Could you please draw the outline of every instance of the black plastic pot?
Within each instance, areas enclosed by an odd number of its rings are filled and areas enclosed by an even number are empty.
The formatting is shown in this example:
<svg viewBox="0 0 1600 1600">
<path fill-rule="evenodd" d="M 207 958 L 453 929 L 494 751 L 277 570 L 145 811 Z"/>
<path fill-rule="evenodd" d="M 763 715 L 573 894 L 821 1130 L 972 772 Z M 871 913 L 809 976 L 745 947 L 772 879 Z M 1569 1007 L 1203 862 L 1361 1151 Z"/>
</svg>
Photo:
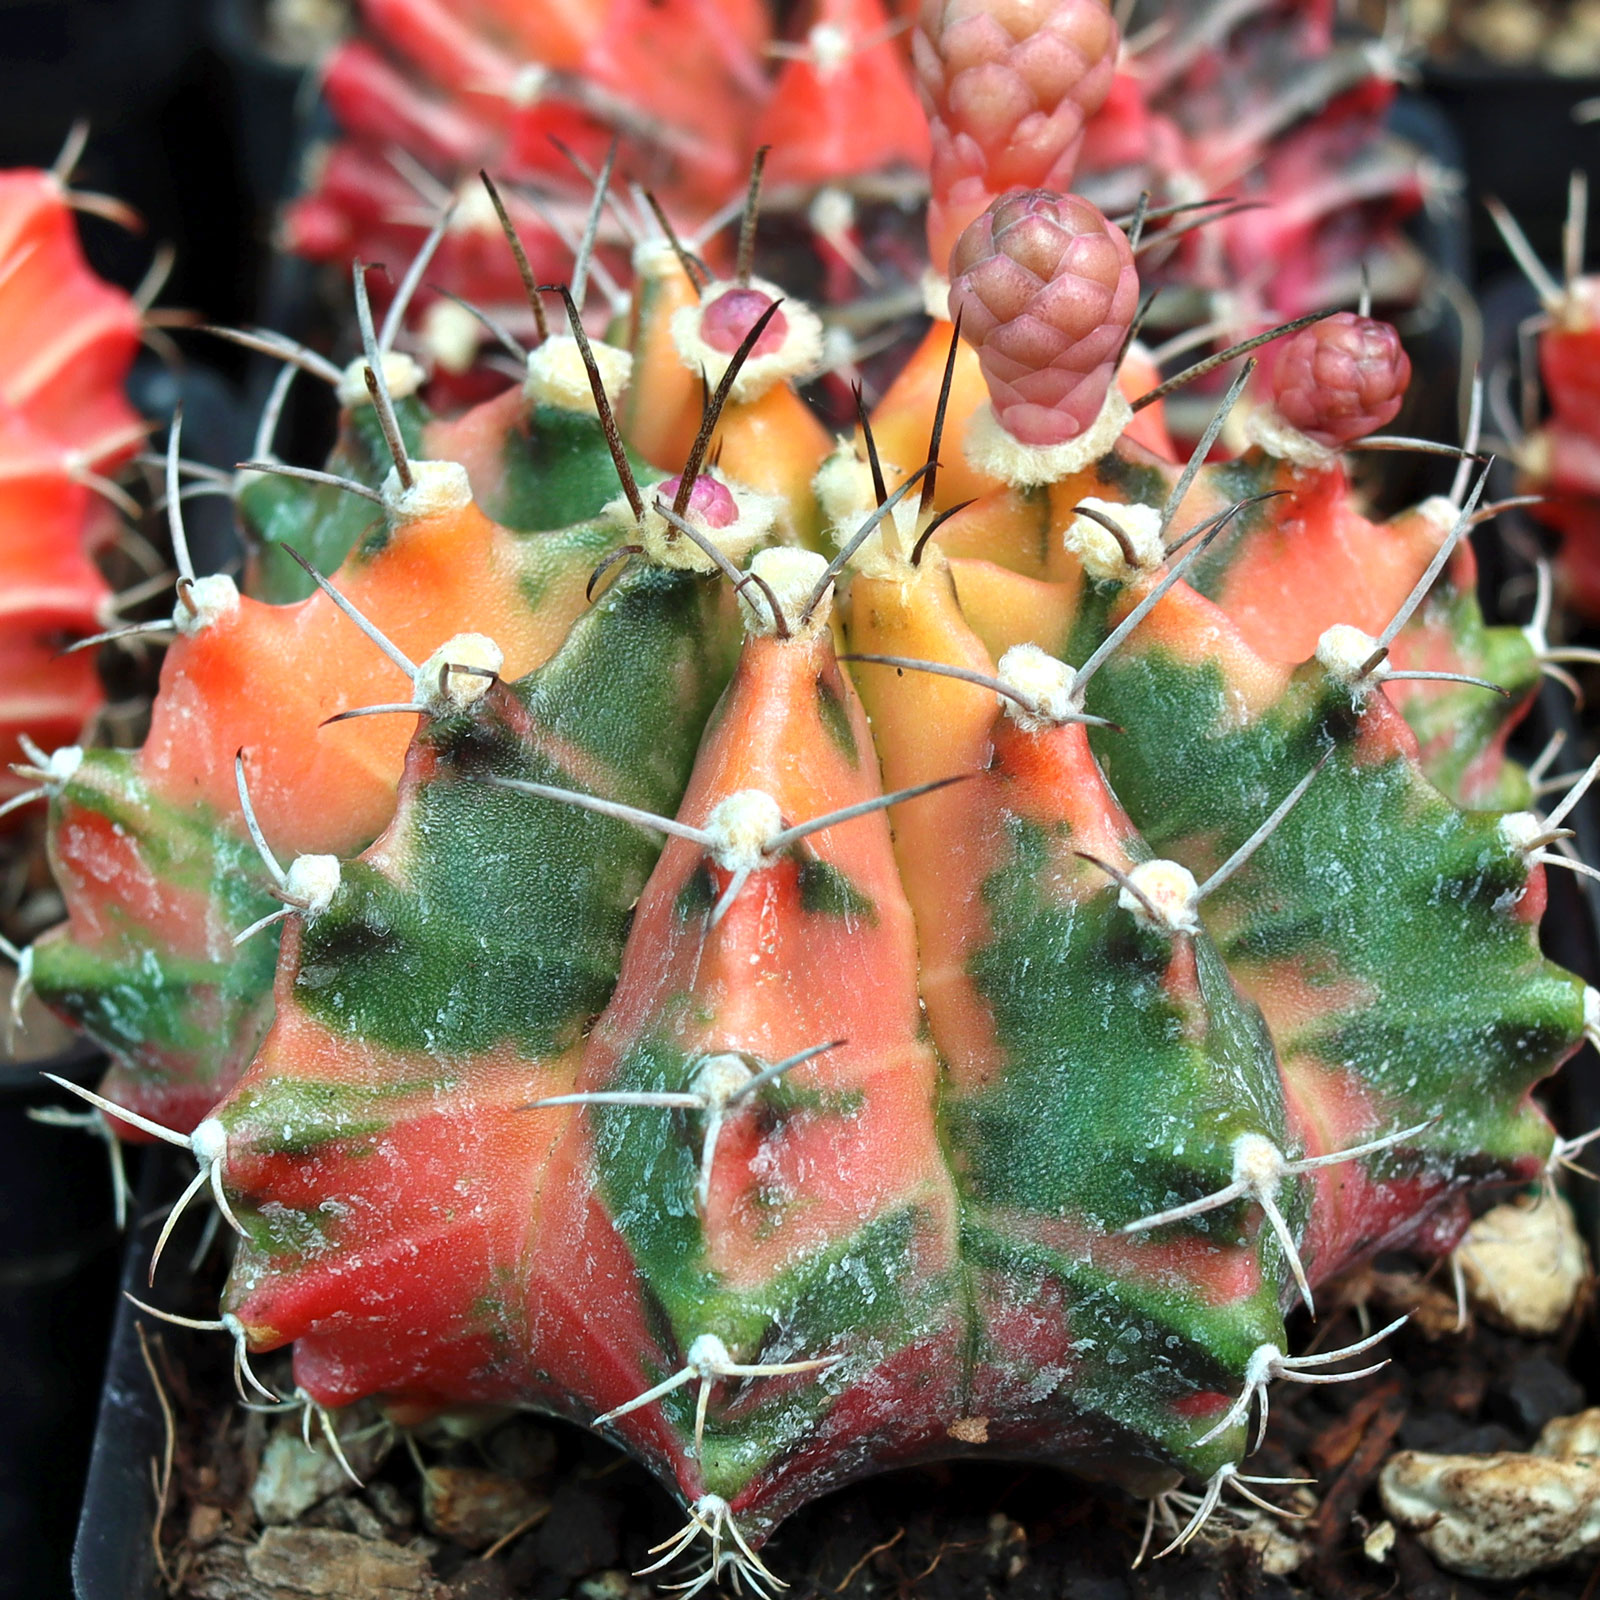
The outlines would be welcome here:
<svg viewBox="0 0 1600 1600">
<path fill-rule="evenodd" d="M 135 1228 L 122 1261 L 121 1294 L 117 1300 L 71 1568 L 73 1591 L 81 1600 L 156 1600 L 161 1593 L 154 1553 L 155 1490 L 151 1464 L 160 1462 L 165 1443 L 164 1421 L 135 1327 L 145 1317 L 125 1298 L 129 1293 L 150 1302 L 152 1291 L 145 1286 L 156 1232 Z M 144 1218 L 175 1196 L 178 1162 L 163 1151 L 150 1153 L 137 1194 L 135 1214 Z"/>
<path fill-rule="evenodd" d="M 1575 106 L 1600 96 L 1600 78 L 1561 78 L 1537 72 L 1458 68 L 1429 70 L 1423 79 L 1428 95 L 1448 117 L 1463 152 L 1462 169 L 1470 196 L 1498 195 L 1512 211 L 1545 261 L 1560 260 L 1560 230 L 1566 211 L 1569 173 L 1578 167 L 1590 173 L 1591 187 L 1600 176 L 1600 124 L 1580 124 L 1572 118 Z M 1506 260 L 1492 226 L 1480 211 L 1471 218 L 1480 280 Z"/>
<path fill-rule="evenodd" d="M 82 1485 L 122 1243 L 113 1224 L 107 1146 L 76 1128 L 41 1124 L 28 1113 L 74 1102 L 39 1075 L 45 1069 L 75 1081 L 92 1081 L 104 1068 L 103 1057 L 85 1045 L 59 1055 L 0 1064 L 0 1313 L 0 1540 L 0 1595 L 9 1600 L 42 1600 L 67 1593 L 67 1557 Z"/>
</svg>

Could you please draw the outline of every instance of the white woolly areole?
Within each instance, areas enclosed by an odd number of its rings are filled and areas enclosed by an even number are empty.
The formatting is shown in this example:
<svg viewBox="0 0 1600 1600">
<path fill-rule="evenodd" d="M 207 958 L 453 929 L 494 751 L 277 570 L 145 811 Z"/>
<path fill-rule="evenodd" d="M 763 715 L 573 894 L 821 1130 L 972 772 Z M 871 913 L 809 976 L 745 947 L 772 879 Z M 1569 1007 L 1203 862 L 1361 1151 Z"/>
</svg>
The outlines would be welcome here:
<svg viewBox="0 0 1600 1600">
<path fill-rule="evenodd" d="M 286 872 L 284 892 L 287 897 L 300 903 L 306 916 L 314 916 L 326 911 L 341 884 L 341 868 L 339 859 L 333 855 L 312 854 L 298 856 L 291 862 Z"/>
<path fill-rule="evenodd" d="M 1584 1022 L 1585 1032 L 1600 1033 L 1600 991 L 1591 986 L 1586 986 L 1583 994 Z"/>
<path fill-rule="evenodd" d="M 808 619 L 802 622 L 802 613 L 829 565 L 821 554 L 796 547 L 777 546 L 759 550 L 749 562 L 749 570 L 763 581 L 771 591 L 792 638 L 812 638 L 828 626 L 832 602 L 831 586 L 819 597 Z M 747 634 L 768 636 L 776 635 L 778 630 L 767 595 L 758 583 L 747 584 L 739 592 L 743 622 Z"/>
<path fill-rule="evenodd" d="M 876 494 L 869 463 L 857 453 L 853 439 L 847 436 L 824 461 L 813 478 L 812 488 L 824 517 L 827 536 L 840 550 L 849 544 L 877 509 Z M 903 576 L 920 532 L 921 515 L 918 492 L 912 491 L 899 501 L 851 556 L 849 566 L 869 577 L 889 578 Z M 886 482 L 893 482 L 901 476 L 898 466 L 879 460 Z"/>
<path fill-rule="evenodd" d="M 692 1084 L 692 1092 L 704 1096 L 710 1104 L 723 1104 L 755 1075 L 740 1056 L 730 1053 L 720 1053 L 705 1058 L 695 1075 Z"/>
<path fill-rule="evenodd" d="M 647 486 L 644 491 L 646 503 L 642 521 L 636 522 L 627 499 L 621 496 L 605 505 L 601 514 L 620 526 L 643 547 L 649 558 L 664 567 L 707 573 L 718 570 L 717 564 L 696 542 L 674 526 L 655 508 L 653 491 Z M 713 478 L 729 490 L 739 511 L 735 521 L 724 527 L 711 527 L 690 511 L 683 517 L 734 566 L 743 566 L 751 551 L 771 534 L 782 508 L 778 499 L 724 479 L 711 468 L 701 475 Z"/>
<path fill-rule="evenodd" d="M 1385 676 L 1387 661 L 1381 662 L 1368 670 L 1365 666 L 1378 647 L 1374 637 L 1349 624 L 1335 624 L 1324 631 L 1318 641 L 1315 653 L 1316 660 L 1336 679 L 1353 687 L 1369 685 Z"/>
<path fill-rule="evenodd" d="M 947 277 L 930 265 L 924 269 L 919 281 L 924 313 L 936 322 L 950 324 L 953 320 L 949 304 L 951 285 Z"/>
<path fill-rule="evenodd" d="M 1199 925 L 1196 911 L 1198 886 L 1189 870 L 1177 862 L 1159 859 L 1138 863 L 1126 874 L 1130 885 L 1136 888 L 1158 915 L 1152 920 L 1150 909 L 1126 886 L 1119 887 L 1118 905 L 1129 912 L 1143 925 L 1169 933 L 1198 931 Z"/>
<path fill-rule="evenodd" d="M 1123 504 L 1087 496 L 1078 504 L 1109 519 L 1122 529 L 1134 553 L 1135 565 L 1131 570 L 1120 544 L 1111 532 L 1087 515 L 1077 514 L 1063 532 L 1064 547 L 1077 558 L 1090 578 L 1125 581 L 1135 573 L 1153 570 L 1166 560 L 1161 534 L 1162 517 L 1159 509 L 1140 503 Z"/>
<path fill-rule="evenodd" d="M 487 234 L 499 245 L 504 237 L 498 214 L 485 186 L 479 178 L 473 177 L 457 185 L 454 195 L 454 205 L 448 229 L 449 233 L 454 235 Z M 533 68 L 536 73 L 545 69 Z"/>
<path fill-rule="evenodd" d="M 81 747 L 74 745 L 57 748 L 48 755 L 42 769 L 42 781 L 54 792 L 70 781 L 77 773 L 84 759 L 84 752 Z"/>
<path fill-rule="evenodd" d="M 1496 832 L 1511 851 L 1521 854 L 1535 848 L 1535 841 L 1544 837 L 1549 830 L 1547 825 L 1532 811 L 1519 811 L 1504 814 L 1497 823 Z"/>
<path fill-rule="evenodd" d="M 392 524 L 413 522 L 459 510 L 471 503 L 472 495 L 470 481 L 465 467 L 454 461 L 411 460 L 408 464 L 412 480 L 411 488 L 403 488 L 397 469 L 391 467 L 381 487 L 382 500 Z"/>
<path fill-rule="evenodd" d="M 1238 1136 L 1234 1143 L 1232 1175 L 1234 1183 L 1246 1184 L 1257 1195 L 1265 1194 L 1270 1197 L 1274 1194 L 1287 1168 L 1284 1156 L 1272 1140 L 1258 1133 L 1247 1132 Z"/>
<path fill-rule="evenodd" d="M 598 416 L 598 410 L 579 343 L 571 334 L 552 334 L 528 355 L 523 394 L 533 402 L 581 414 Z M 606 396 L 614 411 L 631 378 L 632 354 L 601 341 L 590 341 L 590 348 Z"/>
<path fill-rule="evenodd" d="M 1026 731 L 1035 731 L 1071 720 L 1080 710 L 1077 675 L 1073 668 L 1034 644 L 1025 643 L 1011 646 L 1001 657 L 997 669 L 998 680 L 1028 700 L 1031 710 L 1007 696 L 1002 698 L 1003 709 Z"/>
<path fill-rule="evenodd" d="M 747 287 L 762 292 L 774 301 L 783 299 L 780 315 L 786 320 L 786 333 L 781 347 L 766 354 L 749 356 L 742 364 L 728 397 L 737 404 L 758 400 L 779 383 L 809 374 L 821 361 L 823 345 L 822 323 L 814 311 L 801 300 L 786 297 L 779 287 L 763 279 L 751 278 Z M 703 289 L 701 302 L 679 307 L 671 317 L 670 332 L 681 361 L 691 374 L 704 373 L 708 384 L 714 389 L 721 383 L 732 356 L 706 343 L 700 336 L 701 311 L 723 293 L 741 286 L 726 282 L 713 282 Z"/>
<path fill-rule="evenodd" d="M 894 578 L 907 576 L 912 551 L 916 546 L 921 518 L 917 495 L 914 491 L 895 504 L 851 556 L 848 565 L 865 576 L 876 578 Z M 831 529 L 831 534 L 841 549 L 853 539 L 861 524 L 876 510 L 875 506 L 856 522 Z"/>
<path fill-rule="evenodd" d="M 655 236 L 641 239 L 633 246 L 631 257 L 635 278 L 639 281 L 659 281 L 679 275 L 683 270 L 676 252 L 664 237 Z"/>
<path fill-rule="evenodd" d="M 224 573 L 197 578 L 187 585 L 176 601 L 173 614 L 173 626 L 181 636 L 192 636 L 219 621 L 232 616 L 239 609 L 240 597 L 236 582 Z"/>
<path fill-rule="evenodd" d="M 981 407 L 970 420 L 962 445 L 967 460 L 974 468 L 1020 489 L 1050 484 L 1079 471 L 1109 452 L 1133 417 L 1132 407 L 1113 381 L 1096 421 L 1080 436 L 1056 445 L 1036 446 L 1023 443 L 1004 429 L 990 404 Z"/>
<path fill-rule="evenodd" d="M 506 93 L 509 103 L 519 109 L 527 109 L 540 102 L 551 74 L 551 68 L 535 63 L 526 63 L 518 68 L 508 85 Z"/>
<path fill-rule="evenodd" d="M 841 529 L 847 525 L 856 526 L 875 508 L 875 492 L 869 464 L 857 451 L 853 436 L 847 435 L 838 440 L 834 449 L 823 460 L 812 479 L 812 489 L 832 536 L 837 540 Z M 899 475 L 898 469 L 879 459 L 886 478 Z"/>
<path fill-rule="evenodd" d="M 1247 416 L 1244 425 L 1244 436 L 1250 444 L 1259 446 L 1268 454 L 1303 468 L 1323 468 L 1332 464 L 1338 457 L 1338 452 L 1321 444 L 1288 423 L 1274 405 L 1268 403 L 1258 407 Z"/>
<path fill-rule="evenodd" d="M 719 866 L 730 872 L 755 870 L 765 861 L 768 842 L 784 828 L 778 801 L 762 790 L 742 790 L 726 797 L 715 806 L 704 824 L 704 830 L 712 837 L 710 852 Z"/>
<path fill-rule="evenodd" d="M 413 682 L 417 702 L 439 709 L 465 709 L 483 698 L 494 681 L 487 673 L 499 674 L 504 662 L 504 653 L 492 639 L 479 633 L 463 633 L 452 637 L 431 654 L 417 669 Z M 452 668 L 476 668 L 482 671 L 448 670 Z"/>
<path fill-rule="evenodd" d="M 824 239 L 845 234 L 856 222 L 856 209 L 854 198 L 843 189 L 830 185 L 820 190 L 808 208 L 807 219 L 813 231 Z M 820 32 L 825 25 L 820 25 L 812 34 Z"/>
<path fill-rule="evenodd" d="M 428 307 L 421 321 L 419 337 L 424 350 L 437 368 L 453 375 L 465 373 L 476 359 L 483 337 L 483 327 L 472 313 L 454 301 L 440 296 Z"/>
<path fill-rule="evenodd" d="M 227 1132 L 224 1124 L 218 1118 L 207 1118 L 197 1125 L 190 1136 L 189 1143 L 193 1155 L 202 1166 L 208 1168 L 225 1159 L 227 1148 Z"/>
<path fill-rule="evenodd" d="M 1461 508 L 1444 495 L 1433 495 L 1424 500 L 1415 508 L 1418 515 L 1431 523 L 1443 534 L 1447 534 L 1453 530 L 1461 515 Z"/>
<path fill-rule="evenodd" d="M 696 1337 L 686 1353 L 686 1362 L 704 1382 L 719 1376 L 731 1363 L 733 1359 L 724 1341 L 714 1334 L 703 1334 Z"/>
<path fill-rule="evenodd" d="M 423 370 L 411 356 L 402 352 L 390 351 L 381 353 L 380 360 L 383 378 L 391 399 L 398 401 L 416 393 L 424 380 Z M 368 364 L 364 356 L 359 356 L 346 366 L 336 386 L 336 394 L 341 406 L 348 409 L 371 403 L 371 397 L 366 385 L 365 372 Z"/>
</svg>

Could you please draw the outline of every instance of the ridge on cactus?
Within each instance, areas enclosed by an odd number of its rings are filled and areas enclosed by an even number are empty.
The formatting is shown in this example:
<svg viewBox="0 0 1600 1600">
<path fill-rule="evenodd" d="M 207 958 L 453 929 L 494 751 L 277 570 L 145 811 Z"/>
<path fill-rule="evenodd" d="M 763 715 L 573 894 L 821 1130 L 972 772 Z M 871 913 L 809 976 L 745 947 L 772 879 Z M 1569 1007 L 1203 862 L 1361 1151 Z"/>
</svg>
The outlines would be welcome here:
<svg viewBox="0 0 1600 1600">
<path fill-rule="evenodd" d="M 72 746 L 104 700 L 92 654 L 62 655 L 64 646 L 113 623 L 113 597 L 93 558 L 116 530 L 99 497 L 119 493 L 107 483 L 140 443 L 145 429 L 124 396 L 124 383 L 141 338 L 142 309 L 132 298 L 94 276 L 78 244 L 75 209 L 116 207 L 102 196 L 74 194 L 68 185 L 86 134 L 76 129 L 55 169 L 0 172 L 0 561 L 4 624 L 0 653 L 0 816 L 13 815 L 39 792 L 36 778 L 13 768 L 43 761 L 41 747 Z"/>
<path fill-rule="evenodd" d="M 114 1052 L 114 1074 L 90 1100 L 120 1132 L 188 1146 L 198 1167 L 183 1204 L 210 1195 L 240 1239 L 217 1321 L 238 1357 L 292 1346 L 297 1399 L 321 1413 L 373 1396 L 400 1422 L 478 1404 L 534 1407 L 594 1427 L 652 1469 L 688 1513 L 658 1566 L 700 1552 L 688 1593 L 729 1575 L 771 1592 L 763 1543 L 793 1509 L 847 1481 L 906 1463 L 973 1454 L 1043 1460 L 1120 1484 L 1184 1547 L 1232 1495 L 1261 1500 L 1247 1461 L 1272 1382 L 1347 1378 L 1382 1336 L 1314 1356 L 1292 1354 L 1285 1314 L 1380 1247 L 1449 1248 L 1477 1185 L 1536 1181 L 1563 1152 L 1531 1091 L 1600 1026 L 1600 995 L 1539 953 L 1550 849 L 1600 764 L 1544 817 L 1503 742 L 1541 667 L 1533 632 L 1484 626 L 1465 557 L 1485 479 L 1376 524 L 1345 471 L 1405 384 L 1392 336 L 1368 319 L 1319 321 L 1276 363 L 1254 445 L 1211 459 L 1248 362 L 1187 461 L 1164 448 L 1163 395 L 1128 352 L 1137 274 L 1121 231 L 1081 199 L 1035 192 L 993 199 L 956 248 L 955 305 L 856 429 L 832 440 L 796 393 L 807 309 L 738 267 L 712 283 L 661 229 L 638 245 L 640 292 L 610 341 L 591 339 L 567 290 L 558 334 L 530 270 L 528 380 L 452 419 L 431 415 L 353 278 L 363 352 L 349 375 L 311 361 L 345 408 L 327 475 L 253 462 L 237 493 L 257 546 L 243 587 L 185 566 L 149 738 L 139 751 L 92 750 L 49 777 L 52 857 L 69 919 L 26 954 L 36 991 Z M 1451 739 L 1418 739 L 1433 686 L 1495 704 Z M 1504 811 L 1465 806 L 1455 791 L 1516 796 Z M 1307 394 L 1326 362 L 1346 387 Z"/>
</svg>

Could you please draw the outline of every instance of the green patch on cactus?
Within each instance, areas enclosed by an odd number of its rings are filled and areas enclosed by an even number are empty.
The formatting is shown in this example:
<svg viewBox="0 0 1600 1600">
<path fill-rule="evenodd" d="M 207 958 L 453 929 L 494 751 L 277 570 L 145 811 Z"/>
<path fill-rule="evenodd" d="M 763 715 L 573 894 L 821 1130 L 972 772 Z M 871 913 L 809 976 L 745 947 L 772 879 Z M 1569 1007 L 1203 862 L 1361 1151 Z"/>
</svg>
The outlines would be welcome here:
<svg viewBox="0 0 1600 1600">
<path fill-rule="evenodd" d="M 102 935 L 90 946 L 69 938 L 70 927 L 37 942 L 33 958 L 33 987 L 46 1004 L 74 1021 L 138 1075 L 164 1076 L 177 1056 L 193 1067 L 199 1082 L 212 1082 L 230 1058 L 217 1039 L 246 1044 L 266 1026 L 260 1000 L 270 994 L 280 930 L 270 927 L 240 947 L 231 946 L 227 931 L 239 931 L 276 908 L 254 848 L 204 806 L 176 806 L 150 792 L 129 751 L 89 750 L 73 777 L 52 803 L 57 828 L 108 825 L 134 850 L 141 868 L 173 899 L 188 895 L 211 904 L 221 925 L 211 953 L 183 955 L 160 948 L 150 929 L 113 900 L 101 908 Z"/>
<path fill-rule="evenodd" d="M 442 719 L 418 736 L 433 762 L 406 791 L 382 847 L 382 864 L 348 863 L 336 899 L 303 931 L 296 1001 L 328 1025 L 395 1050 L 445 1056 L 477 1055 L 504 1039 L 539 1057 L 573 1042 L 584 1022 L 603 1006 L 617 973 L 627 918 L 659 851 L 658 839 L 629 823 L 497 786 L 490 779 L 507 778 L 583 790 L 671 814 L 686 784 L 701 725 L 731 670 L 730 614 L 713 584 L 692 575 L 642 567 L 620 579 L 574 627 L 556 657 L 510 689 L 484 698 L 476 715 Z"/>
<path fill-rule="evenodd" d="M 819 719 L 835 746 L 842 752 L 853 767 L 859 767 L 861 756 L 856 740 L 848 704 L 828 674 L 820 674 L 815 681 Z"/>
<path fill-rule="evenodd" d="M 1182 861 L 1201 878 L 1246 837 L 1334 743 L 1334 753 L 1301 800 L 1243 871 L 1205 903 L 1205 921 L 1235 979 L 1271 1013 L 1274 987 L 1314 972 L 1327 1009 L 1275 1030 L 1284 1060 L 1307 1055 L 1363 1083 L 1404 1122 L 1438 1119 L 1418 1145 L 1482 1151 L 1500 1161 L 1544 1153 L 1549 1134 L 1521 1104 L 1529 1088 L 1581 1040 L 1583 983 L 1540 958 L 1534 929 L 1513 914 L 1527 871 L 1497 835 L 1494 815 L 1460 812 L 1439 795 L 1407 757 L 1363 758 L 1355 744 L 1349 691 L 1329 682 L 1315 663 L 1301 669 L 1278 704 L 1255 721 L 1239 722 L 1216 659 L 1185 664 L 1162 649 L 1127 649 L 1111 659 L 1092 684 L 1089 706 L 1127 731 L 1091 739 L 1113 786 L 1154 849 Z"/>
<path fill-rule="evenodd" d="M 386 541 L 388 528 L 382 513 L 367 499 L 331 485 L 317 484 L 280 475 L 264 474 L 245 485 L 237 495 L 238 517 L 252 549 L 245 588 L 257 599 L 283 605 L 307 598 L 317 586 L 283 547 L 291 546 L 323 574 L 335 571 L 376 525 Z M 339 438 L 325 466 L 325 471 L 377 490 L 393 466 L 373 405 L 364 403 L 342 413 Z M 397 400 L 395 409 L 405 447 L 412 456 L 420 456 L 428 413 L 418 397 Z"/>
<path fill-rule="evenodd" d="M 475 497 L 484 513 L 508 529 L 521 532 L 554 530 L 592 519 L 619 494 L 617 472 L 597 417 L 539 403 L 531 407 L 504 438 L 501 476 L 474 487 Z M 629 462 L 642 489 L 666 476 L 629 452 Z"/>
<path fill-rule="evenodd" d="M 1521 627 L 1486 627 L 1475 591 L 1441 584 L 1395 643 L 1396 664 L 1411 666 L 1407 645 L 1414 636 L 1423 648 L 1430 637 L 1448 638 L 1451 649 L 1449 669 L 1485 679 L 1510 692 L 1505 697 L 1475 685 L 1447 683 L 1396 683 L 1391 691 L 1418 740 L 1421 765 L 1431 781 L 1456 804 L 1473 809 L 1520 810 L 1533 805 L 1533 789 L 1522 767 L 1505 759 L 1504 740 L 1537 691 L 1542 673 L 1536 650 Z"/>
<path fill-rule="evenodd" d="M 607 520 L 588 520 L 520 539 L 517 544 L 518 590 L 530 612 L 537 613 L 543 608 L 556 588 L 576 570 L 592 568 L 617 547 L 618 537 L 615 524 Z"/>
<path fill-rule="evenodd" d="M 802 861 L 798 875 L 801 909 L 806 912 L 862 920 L 870 924 L 877 923 L 876 909 L 872 900 L 853 885 L 845 874 L 828 862 L 815 858 Z"/>
<path fill-rule="evenodd" d="M 1018 1238 L 1002 1212 L 983 1221 L 969 1216 L 962 1228 L 963 1257 L 974 1266 L 988 1269 L 1026 1296 L 1031 1286 L 1056 1280 L 1065 1287 L 1074 1347 L 1069 1367 L 1061 1372 L 1058 1389 L 1079 1414 L 1102 1419 L 1138 1449 L 1153 1444 L 1184 1470 L 1202 1479 L 1240 1455 L 1241 1435 L 1237 1428 L 1200 1447 L 1195 1443 L 1210 1426 L 1178 1409 L 1199 1393 L 1237 1393 L 1250 1354 L 1262 1343 L 1284 1344 L 1285 1335 L 1273 1288 L 1265 1278 L 1249 1296 L 1217 1307 L 1198 1294 L 1174 1290 L 1163 1281 L 1110 1272 L 1081 1258 Z"/>
<path fill-rule="evenodd" d="M 409 1080 L 375 1079 L 360 1086 L 299 1078 L 276 1077 L 258 1087 L 245 1088 L 228 1102 L 224 1119 L 231 1139 L 242 1139 L 249 1150 L 257 1155 L 309 1156 L 337 1141 L 352 1141 L 348 1156 L 360 1156 L 361 1145 L 388 1130 L 392 1119 L 378 1110 L 407 1096 L 445 1094 L 456 1087 L 460 1078 L 442 1062 L 418 1061 L 418 1076 Z"/>
</svg>

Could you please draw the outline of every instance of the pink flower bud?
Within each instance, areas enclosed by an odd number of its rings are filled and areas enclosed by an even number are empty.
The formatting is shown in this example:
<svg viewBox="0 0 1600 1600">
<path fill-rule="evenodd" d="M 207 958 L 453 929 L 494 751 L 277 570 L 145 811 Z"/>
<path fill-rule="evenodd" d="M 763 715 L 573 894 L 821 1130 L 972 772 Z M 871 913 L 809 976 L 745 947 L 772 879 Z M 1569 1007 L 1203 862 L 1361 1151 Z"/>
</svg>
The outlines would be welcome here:
<svg viewBox="0 0 1600 1600">
<path fill-rule="evenodd" d="M 757 321 L 772 303 L 772 298 L 761 290 L 745 287 L 733 287 L 723 291 L 701 308 L 700 337 L 706 344 L 726 355 L 732 355 Z M 780 309 L 772 317 L 750 353 L 753 358 L 767 355 L 782 348 L 788 327 L 784 312 Z"/>
<path fill-rule="evenodd" d="M 1389 324 L 1342 311 L 1302 330 L 1283 347 L 1271 374 L 1275 409 L 1292 427 L 1328 449 L 1338 449 L 1388 424 L 1398 412 L 1410 377 L 1410 364 L 1395 329 Z"/>
<path fill-rule="evenodd" d="M 1056 445 L 1081 436 L 1098 418 L 1139 299 L 1137 271 L 1126 236 L 1086 199 L 1038 190 L 997 200 L 962 233 L 951 256 L 950 313 L 962 315 L 962 335 L 976 350 L 998 421 L 1015 439 L 1032 446 Z"/>
<path fill-rule="evenodd" d="M 706 527 L 720 529 L 729 527 L 738 520 L 740 510 L 732 494 L 725 485 L 702 473 L 695 480 L 691 488 L 687 508 L 688 515 Z M 681 476 L 675 474 L 656 485 L 654 491 L 656 496 L 670 505 L 674 502 L 681 483 Z"/>
<path fill-rule="evenodd" d="M 932 135 L 931 192 L 928 224 L 931 262 L 942 265 L 961 230 L 996 196 L 1018 188 L 1068 188 L 1089 118 L 1100 108 L 1111 88 L 1120 36 L 1106 0 L 926 0 L 913 41 L 913 57 Z"/>
</svg>

